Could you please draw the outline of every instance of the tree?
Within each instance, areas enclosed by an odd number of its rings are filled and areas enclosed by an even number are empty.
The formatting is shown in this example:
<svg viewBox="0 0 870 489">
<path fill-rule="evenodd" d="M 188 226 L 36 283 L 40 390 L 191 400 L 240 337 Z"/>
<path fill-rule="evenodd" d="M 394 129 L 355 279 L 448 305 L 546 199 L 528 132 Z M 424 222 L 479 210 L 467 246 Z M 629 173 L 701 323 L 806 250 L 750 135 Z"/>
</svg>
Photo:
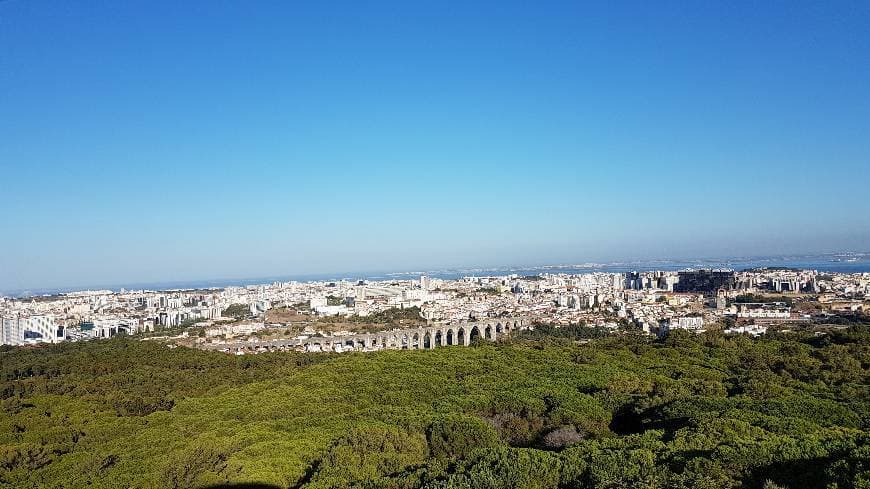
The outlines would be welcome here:
<svg viewBox="0 0 870 489">
<path fill-rule="evenodd" d="M 231 317 L 237 319 L 237 320 L 251 317 L 250 306 L 243 304 L 232 304 L 225 309 L 221 314 L 226 317 Z"/>
</svg>

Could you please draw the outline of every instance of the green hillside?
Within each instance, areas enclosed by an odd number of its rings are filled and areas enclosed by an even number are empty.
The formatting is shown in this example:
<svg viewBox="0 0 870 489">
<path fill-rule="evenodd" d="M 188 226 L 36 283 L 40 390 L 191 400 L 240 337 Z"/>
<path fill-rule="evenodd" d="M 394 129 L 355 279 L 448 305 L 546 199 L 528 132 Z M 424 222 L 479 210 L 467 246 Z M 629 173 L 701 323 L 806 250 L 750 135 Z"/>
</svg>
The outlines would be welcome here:
<svg viewBox="0 0 870 489">
<path fill-rule="evenodd" d="M 662 343 L 643 338 L 599 338 L 582 347 L 563 337 L 418 351 L 341 354 L 268 354 L 238 357 L 124 339 L 1 351 L 2 407 L 0 414 L 0 485 L 10 487 L 203 487 L 228 483 L 255 483 L 285 487 L 618 488 L 826 487 L 835 488 L 870 487 L 870 378 L 870 330 L 859 327 L 821 337 L 792 335 L 760 340 L 738 337 L 673 335 Z"/>
</svg>

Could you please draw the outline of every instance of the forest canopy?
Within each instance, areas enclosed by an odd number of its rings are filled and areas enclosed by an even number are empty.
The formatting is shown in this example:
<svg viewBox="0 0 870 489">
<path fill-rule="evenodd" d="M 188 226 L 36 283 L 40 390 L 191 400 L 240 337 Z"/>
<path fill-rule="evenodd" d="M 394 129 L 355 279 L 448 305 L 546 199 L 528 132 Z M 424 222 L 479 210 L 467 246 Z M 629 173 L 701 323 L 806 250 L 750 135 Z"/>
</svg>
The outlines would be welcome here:
<svg viewBox="0 0 870 489">
<path fill-rule="evenodd" d="M 711 333 L 698 336 L 677 332 L 660 341 L 639 336 L 605 337 L 592 328 L 575 328 L 548 341 L 536 333 L 501 343 L 418 351 L 335 354 L 270 353 L 252 356 L 231 356 L 127 338 L 0 351 L 0 485 L 11 487 L 205 487 L 229 483 L 271 484 L 277 487 L 490 488 L 591 488 L 595 487 L 696 488 L 866 488 L 870 482 L 870 408 L 867 373 L 870 362 L 870 331 L 866 325 L 819 336 L 799 333 L 773 335 L 760 339 Z M 581 346 L 572 339 L 595 338 Z"/>
</svg>

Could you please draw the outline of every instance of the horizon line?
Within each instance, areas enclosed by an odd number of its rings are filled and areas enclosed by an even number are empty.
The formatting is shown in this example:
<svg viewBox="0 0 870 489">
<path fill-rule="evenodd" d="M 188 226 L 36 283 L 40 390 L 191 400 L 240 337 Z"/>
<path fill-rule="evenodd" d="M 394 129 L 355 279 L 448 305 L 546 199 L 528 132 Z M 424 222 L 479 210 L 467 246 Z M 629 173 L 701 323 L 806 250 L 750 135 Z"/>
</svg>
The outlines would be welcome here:
<svg viewBox="0 0 870 489">
<path fill-rule="evenodd" d="M 709 257 L 630 259 L 546 264 L 535 264 L 423 267 L 416 270 L 375 270 L 293 273 L 264 276 L 256 276 L 221 278 L 193 278 L 164 281 L 145 281 L 64 286 L 32 287 L 4 290 L 0 290 L 0 297 L 8 297 L 16 299 L 84 291 L 123 289 L 136 289 L 161 291 L 170 290 L 191 290 L 199 288 L 211 289 L 262 284 L 279 279 L 308 282 L 315 281 L 344 280 L 351 277 L 337 277 L 341 275 L 357 275 L 361 280 L 367 275 L 407 275 L 437 273 L 441 272 L 530 270 L 552 268 L 598 268 L 631 265 L 647 265 L 659 263 L 686 264 L 693 262 L 714 262 L 763 260 L 776 261 L 785 261 L 791 258 L 806 258 L 828 256 L 848 255 L 866 258 L 870 256 L 870 251 L 839 251 L 775 254 L 777 255 L 752 255 Z M 223 285 L 196 287 L 181 287 L 174 289 L 171 285 L 182 285 L 196 282 L 206 284 L 210 282 L 218 282 Z M 239 286 L 239 282 L 252 282 Z M 159 286 L 152 289 L 145 286 Z"/>
</svg>

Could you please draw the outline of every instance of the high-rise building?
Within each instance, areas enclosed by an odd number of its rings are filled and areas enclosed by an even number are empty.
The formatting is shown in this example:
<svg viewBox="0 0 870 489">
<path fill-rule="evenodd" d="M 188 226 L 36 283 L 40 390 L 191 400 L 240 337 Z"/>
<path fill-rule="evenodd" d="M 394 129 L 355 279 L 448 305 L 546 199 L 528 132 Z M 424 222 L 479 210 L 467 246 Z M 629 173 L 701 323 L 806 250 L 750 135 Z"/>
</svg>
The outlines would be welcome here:
<svg viewBox="0 0 870 489">
<path fill-rule="evenodd" d="M 11 315 L 0 318 L 0 344 L 5 345 L 18 345 L 23 343 L 23 334 L 20 327 L 19 317 L 16 315 Z"/>
<path fill-rule="evenodd" d="M 732 290 L 736 287 L 736 278 L 734 270 L 719 270 L 701 269 L 699 270 L 688 270 L 678 272 L 678 281 L 674 286 L 674 292 L 687 292 L 716 293 L 719 289 Z"/>
</svg>

